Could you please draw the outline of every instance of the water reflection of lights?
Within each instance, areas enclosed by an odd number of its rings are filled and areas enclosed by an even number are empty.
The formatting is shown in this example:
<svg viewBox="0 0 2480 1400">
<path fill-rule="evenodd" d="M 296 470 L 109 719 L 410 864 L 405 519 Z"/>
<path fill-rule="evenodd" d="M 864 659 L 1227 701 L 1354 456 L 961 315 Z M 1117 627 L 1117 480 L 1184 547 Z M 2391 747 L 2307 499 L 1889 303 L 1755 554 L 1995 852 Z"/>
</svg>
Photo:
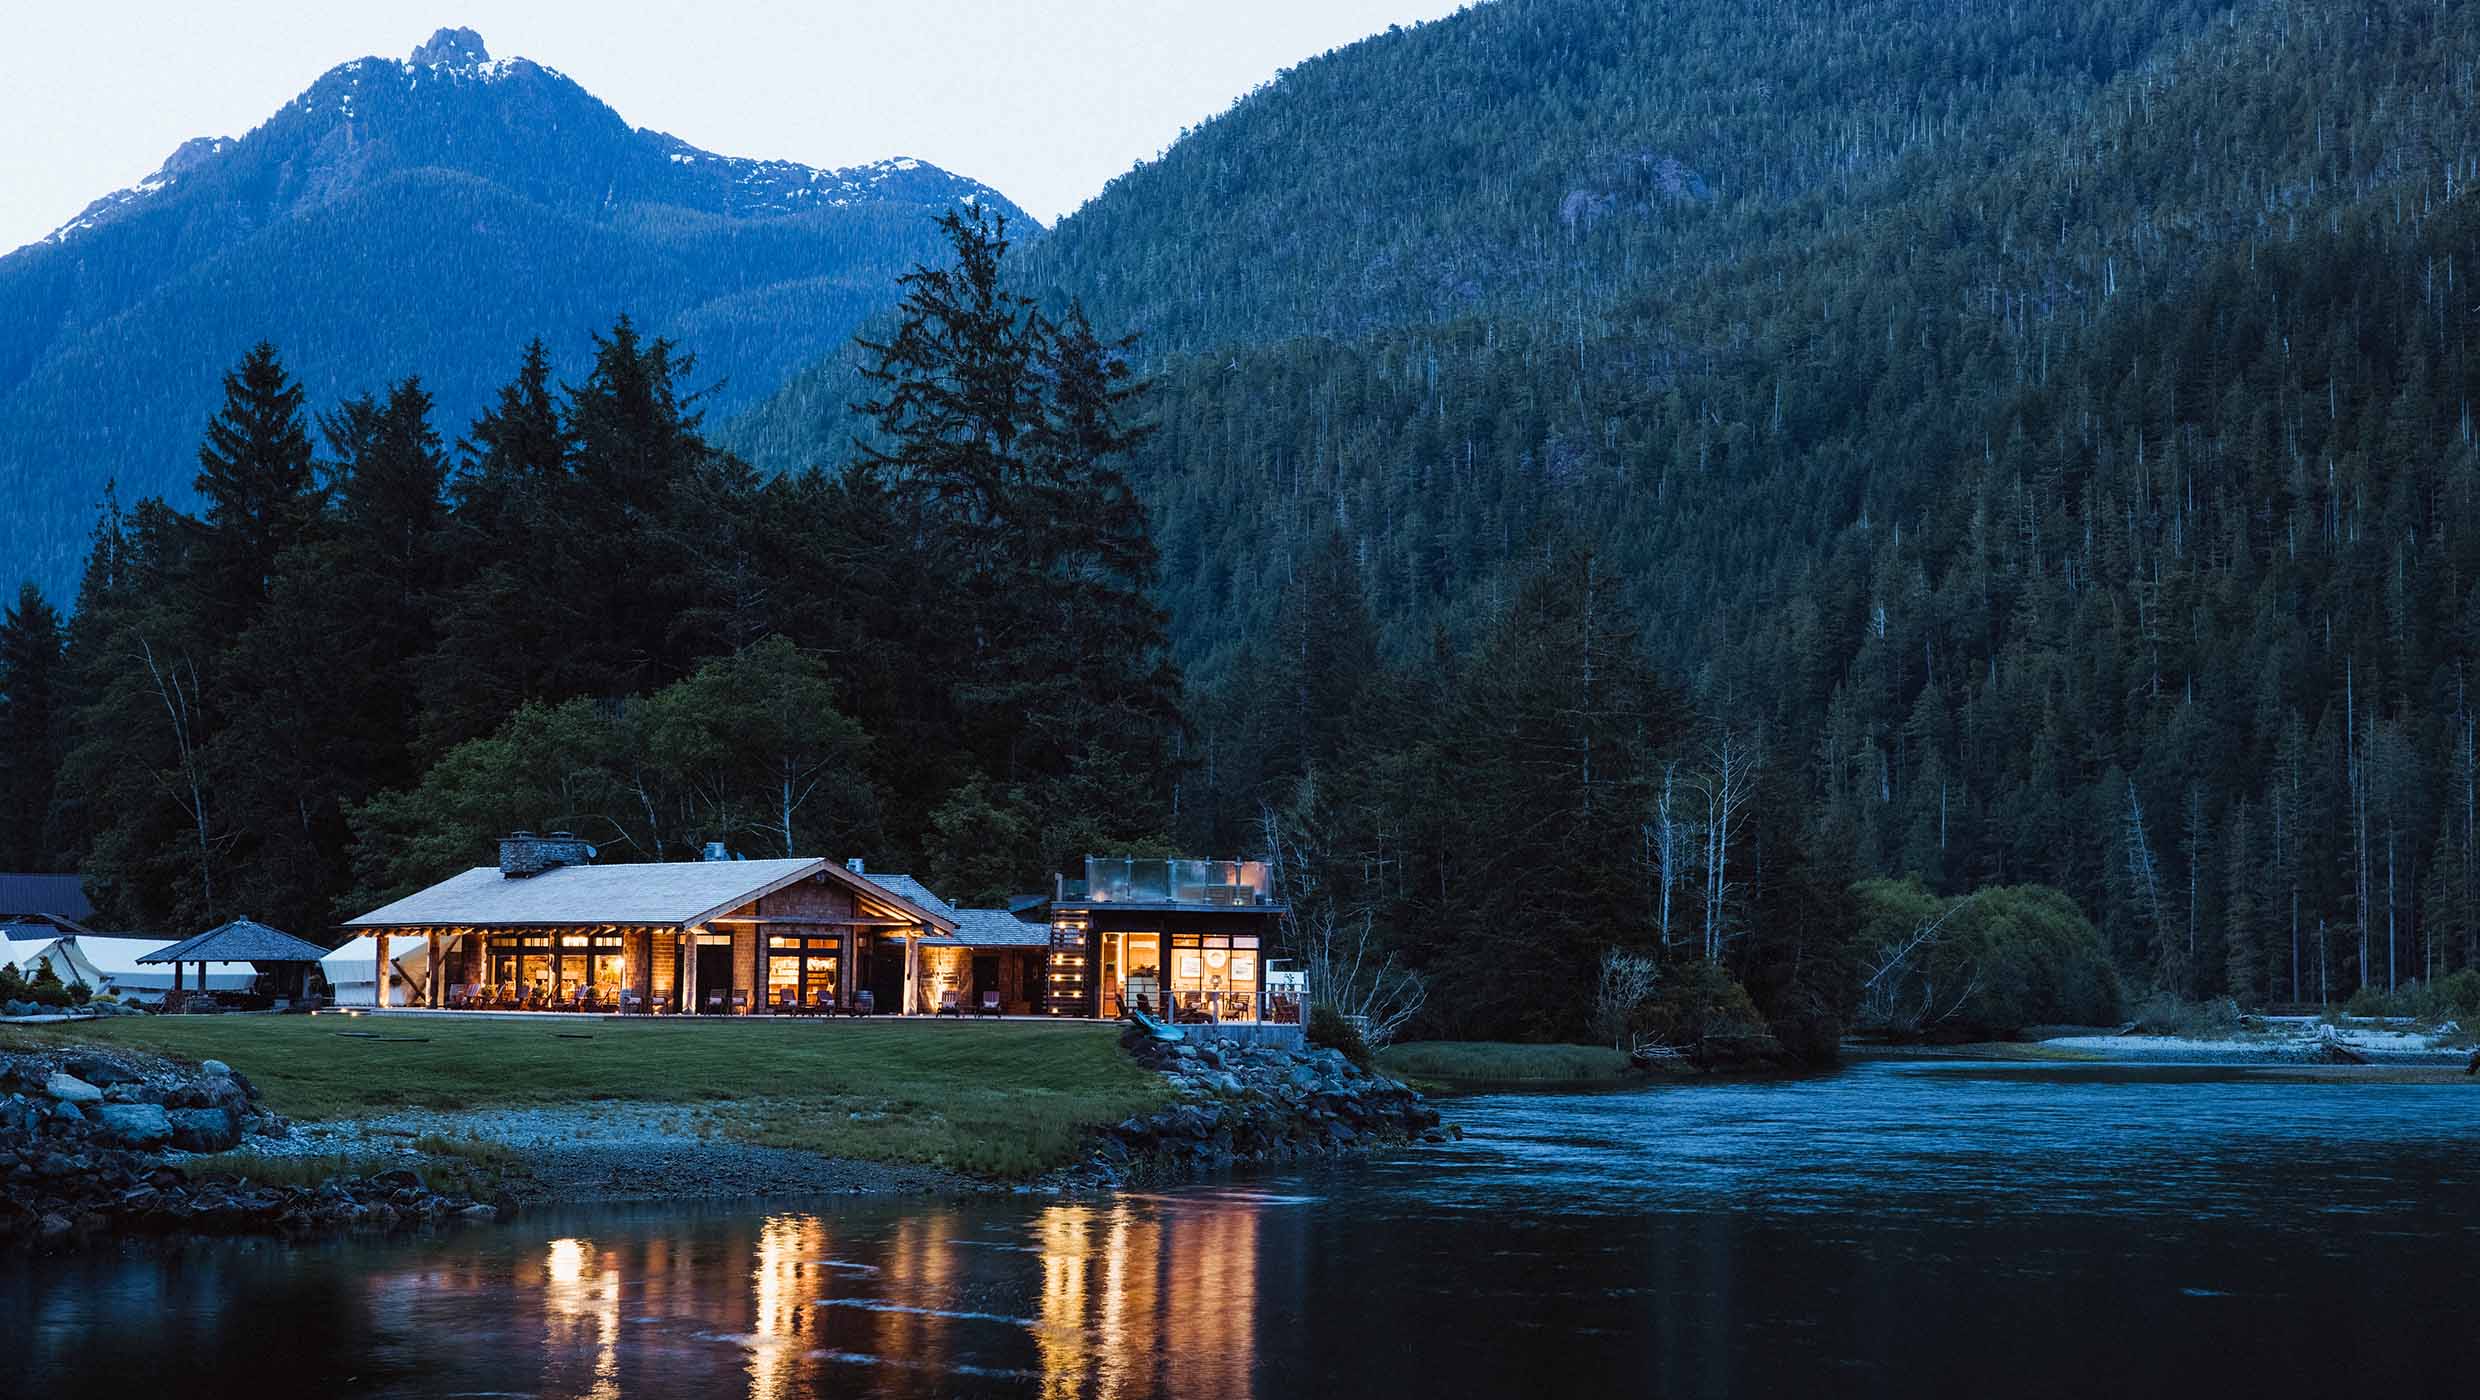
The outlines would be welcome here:
<svg viewBox="0 0 2480 1400">
<path fill-rule="evenodd" d="M 575 1392 L 584 1400 L 618 1400 L 620 1390 L 620 1272 L 612 1260 L 590 1253 L 588 1241 L 565 1237 L 548 1243 L 545 1258 L 545 1356 L 591 1352 L 591 1384 Z"/>
<path fill-rule="evenodd" d="M 1171 1374 L 1181 1375 L 1183 1396 L 1238 1396 L 1250 1393 L 1254 1358 L 1259 1213 L 1252 1202 L 1224 1201 L 1205 1211 L 1172 1214 L 1124 1198 L 1105 1208 L 1065 1203 L 1044 1211 L 1036 1227 L 1043 1253 L 1041 1324 L 1034 1332 L 1042 1361 L 1045 1396 L 1095 1396 L 1102 1400 L 1155 1394 Z"/>
<path fill-rule="evenodd" d="M 769 1216 L 761 1225 L 752 1277 L 754 1302 L 748 1362 L 750 1400 L 779 1400 L 801 1390 L 795 1372 L 801 1349 L 806 1313 L 804 1305 L 817 1295 L 824 1268 L 811 1272 L 810 1260 L 825 1250 L 823 1223 L 811 1215 Z"/>
</svg>

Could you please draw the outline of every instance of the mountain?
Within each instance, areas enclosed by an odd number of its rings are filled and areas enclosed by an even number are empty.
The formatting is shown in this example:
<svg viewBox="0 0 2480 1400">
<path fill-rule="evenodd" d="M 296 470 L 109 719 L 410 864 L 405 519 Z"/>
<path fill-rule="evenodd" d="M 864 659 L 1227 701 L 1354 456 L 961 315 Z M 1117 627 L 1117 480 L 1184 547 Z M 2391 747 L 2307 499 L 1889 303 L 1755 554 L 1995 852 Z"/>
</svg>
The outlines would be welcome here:
<svg viewBox="0 0 2480 1400">
<path fill-rule="evenodd" d="M 319 408 L 411 373 L 425 377 L 452 437 L 508 375 L 528 338 L 544 336 L 562 367 L 581 367 L 591 334 L 623 313 L 695 350 L 710 414 L 727 415 L 845 338 L 868 312 L 891 301 L 892 277 L 933 250 L 936 212 L 964 201 L 1022 214 L 992 188 L 908 158 L 839 170 L 715 155 L 659 131 L 636 128 L 560 72 L 523 58 L 493 59 L 472 30 L 442 30 L 405 60 L 366 58 L 336 66 L 245 137 L 188 140 L 146 181 L 98 200 L 52 235 L 0 259 L 0 524 L 16 567 L 63 595 L 107 480 L 126 498 L 155 493 L 187 499 L 199 433 L 219 400 L 219 377 L 258 339 L 274 341 Z"/>
<path fill-rule="evenodd" d="M 2038 5 L 1501 0 L 1307 61 L 1120 180 L 1026 251 L 1022 269 L 1052 301 L 1080 298 L 1102 328 L 1142 332 L 1159 428 L 1133 468 L 1162 546 L 1164 592 L 1218 773 L 1248 772 L 1227 719 L 1282 688 L 1263 668 L 1319 619 L 1307 566 L 1337 545 L 1392 664 L 1411 677 L 1452 666 L 1556 550 L 1583 545 L 1661 667 L 1689 687 L 1708 723 L 1761 738 L 1771 775 L 1803 792 L 1817 847 L 1949 889 L 2028 879 L 2065 887 L 2149 980 L 2181 992 L 2305 993 L 2480 964 L 2480 720 L 2467 694 L 2480 625 L 2480 301 L 2466 287 L 2480 168 L 2480 7 L 2448 0 L 2090 0 Z M 850 356 L 813 364 L 733 427 L 758 461 L 840 460 Z"/>
</svg>

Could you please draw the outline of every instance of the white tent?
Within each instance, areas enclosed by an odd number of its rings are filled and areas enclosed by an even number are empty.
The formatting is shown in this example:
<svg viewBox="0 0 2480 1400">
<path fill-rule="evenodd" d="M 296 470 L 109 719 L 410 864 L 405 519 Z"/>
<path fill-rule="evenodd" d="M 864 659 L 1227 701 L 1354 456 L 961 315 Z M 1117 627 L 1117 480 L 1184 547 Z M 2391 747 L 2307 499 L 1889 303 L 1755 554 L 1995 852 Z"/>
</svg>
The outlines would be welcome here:
<svg viewBox="0 0 2480 1400">
<path fill-rule="evenodd" d="M 62 942 L 71 946 L 84 976 L 91 969 L 89 984 L 99 992 L 111 992 L 127 1000 L 155 1001 L 173 988 L 175 971 L 173 965 L 138 964 L 138 957 L 172 945 L 173 940 L 166 940 L 87 934 L 64 935 Z M 247 992 L 254 983 L 258 970 L 248 962 L 210 962 L 205 965 L 205 990 Z M 199 969 L 194 963 L 181 968 L 182 987 L 198 990 Z"/>
<path fill-rule="evenodd" d="M 98 993 L 110 993 L 125 1000 L 155 1001 L 172 988 L 174 971 L 170 965 L 140 965 L 138 957 L 172 945 L 170 940 L 111 936 L 86 933 L 60 933 L 47 939 L 9 941 L 0 956 L 30 977 L 39 963 L 48 960 L 55 975 L 65 982 L 81 982 Z M 247 962 L 211 962 L 207 964 L 206 988 L 219 991 L 248 991 L 258 973 Z M 198 975 L 195 965 L 184 965 L 184 987 L 195 987 Z"/>
<path fill-rule="evenodd" d="M 376 937 L 361 934 L 323 957 L 320 970 L 334 991 L 334 1004 L 341 1006 L 375 1006 Z M 416 1004 L 428 957 L 427 940 L 399 935 L 390 939 L 389 960 L 394 968 L 387 1005 L 404 1006 Z"/>
</svg>

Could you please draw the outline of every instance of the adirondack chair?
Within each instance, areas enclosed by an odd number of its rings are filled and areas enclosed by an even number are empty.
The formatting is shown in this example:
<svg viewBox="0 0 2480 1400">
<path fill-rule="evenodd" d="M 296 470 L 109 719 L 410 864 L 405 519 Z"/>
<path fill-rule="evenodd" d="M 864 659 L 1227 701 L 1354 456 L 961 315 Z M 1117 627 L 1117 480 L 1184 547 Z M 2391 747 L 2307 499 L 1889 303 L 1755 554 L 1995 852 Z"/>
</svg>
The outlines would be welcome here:
<svg viewBox="0 0 2480 1400">
<path fill-rule="evenodd" d="M 953 989 L 941 991 L 936 1014 L 940 1016 L 955 1016 L 960 1018 L 963 1011 L 961 994 Z"/>
<path fill-rule="evenodd" d="M 1001 1017 L 1003 1013 L 1000 994 L 996 989 L 982 991 L 974 1013 L 978 1016 Z"/>
</svg>

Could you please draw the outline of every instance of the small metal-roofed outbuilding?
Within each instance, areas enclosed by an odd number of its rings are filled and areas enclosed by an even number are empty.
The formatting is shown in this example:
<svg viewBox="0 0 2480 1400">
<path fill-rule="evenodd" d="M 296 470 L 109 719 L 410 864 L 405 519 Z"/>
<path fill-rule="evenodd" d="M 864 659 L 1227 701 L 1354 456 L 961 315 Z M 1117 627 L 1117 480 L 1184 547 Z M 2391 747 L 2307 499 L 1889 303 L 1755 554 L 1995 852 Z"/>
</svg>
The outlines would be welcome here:
<svg viewBox="0 0 2480 1400">
<path fill-rule="evenodd" d="M 0 872 L 0 918 L 46 916 L 69 923 L 74 931 L 84 931 L 76 927 L 94 916 L 96 912 L 83 889 L 81 877 L 74 874 Z"/>
</svg>

